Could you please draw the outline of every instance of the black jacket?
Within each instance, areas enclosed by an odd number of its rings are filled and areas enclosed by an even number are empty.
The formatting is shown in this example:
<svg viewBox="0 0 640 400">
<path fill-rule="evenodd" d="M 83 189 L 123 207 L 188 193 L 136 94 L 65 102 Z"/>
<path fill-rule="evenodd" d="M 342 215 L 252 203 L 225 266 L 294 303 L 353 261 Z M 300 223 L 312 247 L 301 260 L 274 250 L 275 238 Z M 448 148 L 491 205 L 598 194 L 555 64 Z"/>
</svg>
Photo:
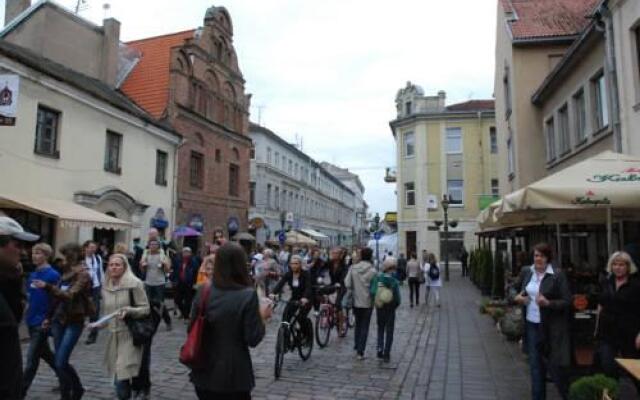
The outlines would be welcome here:
<svg viewBox="0 0 640 400">
<path fill-rule="evenodd" d="M 570 319 L 572 315 L 571 309 L 572 299 L 565 273 L 555 268 L 553 274 L 546 273 L 540 285 L 540 293 L 550 301 L 549 306 L 540 308 L 541 323 L 543 332 L 543 343 L 540 343 L 540 349 L 549 362 L 558 366 L 570 366 L 571 360 Z M 529 267 L 524 267 L 521 272 L 515 285 L 516 290 L 520 293 L 524 291 L 532 277 L 533 273 Z M 526 321 L 526 306 L 522 313 Z"/>
<path fill-rule="evenodd" d="M 281 292 L 285 284 L 287 284 L 291 290 L 291 300 L 299 300 L 303 298 L 310 300 L 312 299 L 312 295 L 310 274 L 306 271 L 301 271 L 297 284 L 294 288 L 293 281 L 293 271 L 288 271 L 280 280 L 277 284 L 272 291 L 273 294 L 277 294 Z"/>
<path fill-rule="evenodd" d="M 13 288 L 18 288 L 22 287 L 21 281 L 11 283 L 3 280 L 0 289 L 0 354 L 2 354 L 2 362 L 0 362 L 0 399 L 9 400 L 14 400 L 21 399 L 22 385 L 22 356 L 21 352 L 18 327 L 22 313 L 21 296 L 21 291 L 16 292 L 9 289 Z"/>
<path fill-rule="evenodd" d="M 206 307 L 206 323 L 203 346 L 207 354 L 208 363 L 205 368 L 191 371 L 191 380 L 196 387 L 215 392 L 241 392 L 251 391 L 255 385 L 255 381 L 249 349 L 258 345 L 262 340 L 265 334 L 265 327 L 259 312 L 259 303 L 256 291 L 252 288 L 238 287 L 221 289 L 213 286 Z M 192 321 L 198 312 L 200 297 L 202 290 L 202 286 L 194 299 L 192 310 Z"/>
<path fill-rule="evenodd" d="M 624 357 L 632 358 L 636 358 L 638 353 L 635 347 L 635 338 L 640 332 L 640 281 L 637 277 L 633 276 L 617 290 L 615 288 L 615 278 L 612 276 L 601 281 L 601 293 L 598 299 L 598 303 L 602 308 L 599 315 L 598 332 L 598 337 L 613 346 L 615 350 L 620 351 Z"/>
</svg>

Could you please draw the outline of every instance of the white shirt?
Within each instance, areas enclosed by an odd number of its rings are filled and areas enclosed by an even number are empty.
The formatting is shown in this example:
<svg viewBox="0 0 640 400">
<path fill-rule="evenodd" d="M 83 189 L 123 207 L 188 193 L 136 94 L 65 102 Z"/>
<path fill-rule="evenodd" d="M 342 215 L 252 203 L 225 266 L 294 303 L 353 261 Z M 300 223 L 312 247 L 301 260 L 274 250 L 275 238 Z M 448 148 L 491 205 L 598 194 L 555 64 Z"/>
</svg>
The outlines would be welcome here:
<svg viewBox="0 0 640 400">
<path fill-rule="evenodd" d="M 530 268 L 532 272 L 531 278 L 525 289 L 529 299 L 526 309 L 526 320 L 533 323 L 541 323 L 540 309 L 536 301 L 536 299 L 539 293 L 540 285 L 546 274 L 554 274 L 553 270 L 550 263 L 543 274 L 537 274 L 533 265 Z"/>
<path fill-rule="evenodd" d="M 94 255 L 85 257 L 85 264 L 90 274 L 92 281 L 92 287 L 96 288 L 101 286 L 101 281 L 104 274 L 102 268 L 102 260 L 99 256 L 94 254 Z"/>
</svg>

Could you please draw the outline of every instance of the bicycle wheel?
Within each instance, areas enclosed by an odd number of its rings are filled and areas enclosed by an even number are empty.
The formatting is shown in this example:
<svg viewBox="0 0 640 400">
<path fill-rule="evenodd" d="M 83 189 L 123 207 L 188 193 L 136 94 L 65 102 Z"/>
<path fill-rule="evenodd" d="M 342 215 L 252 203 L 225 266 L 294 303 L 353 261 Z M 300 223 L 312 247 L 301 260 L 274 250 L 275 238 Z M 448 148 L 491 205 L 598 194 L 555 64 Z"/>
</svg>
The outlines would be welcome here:
<svg viewBox="0 0 640 400">
<path fill-rule="evenodd" d="M 355 326 L 355 317 L 352 308 L 346 308 L 345 314 L 346 312 L 346 318 L 348 325 L 349 328 L 354 328 Z"/>
<path fill-rule="evenodd" d="M 335 319 L 336 329 L 339 337 L 345 337 L 347 334 L 349 327 L 347 316 L 343 310 L 342 313 L 342 318 L 339 318 L 339 312 L 336 311 L 336 315 Z"/>
<path fill-rule="evenodd" d="M 275 352 L 275 363 L 274 374 L 276 379 L 280 378 L 284 357 L 286 351 L 285 344 L 286 326 L 280 326 L 277 335 L 276 345 Z"/>
<path fill-rule="evenodd" d="M 316 318 L 315 333 L 316 341 L 320 348 L 326 347 L 328 343 L 330 334 L 331 326 L 330 316 L 328 310 L 323 308 L 320 311 Z"/>
<path fill-rule="evenodd" d="M 311 321 L 309 318 L 305 318 L 300 324 L 297 332 L 298 338 L 297 342 L 298 344 L 298 351 L 301 358 L 304 361 L 308 360 L 311 354 L 313 347 L 314 337 L 313 326 Z"/>
</svg>

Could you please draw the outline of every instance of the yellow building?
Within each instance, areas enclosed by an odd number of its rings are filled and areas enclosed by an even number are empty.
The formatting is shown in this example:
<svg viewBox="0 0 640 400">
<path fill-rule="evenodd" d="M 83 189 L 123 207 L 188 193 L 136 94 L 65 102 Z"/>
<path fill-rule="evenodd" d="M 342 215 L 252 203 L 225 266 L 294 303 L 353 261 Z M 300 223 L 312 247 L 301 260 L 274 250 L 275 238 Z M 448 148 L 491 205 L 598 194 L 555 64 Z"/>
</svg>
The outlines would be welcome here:
<svg viewBox="0 0 640 400">
<path fill-rule="evenodd" d="M 396 176 L 385 180 L 396 182 L 397 192 L 398 244 L 400 253 L 409 254 L 415 251 L 418 255 L 424 250 L 432 252 L 441 260 L 442 226 L 437 227 L 438 222 L 443 221 L 442 194 L 448 194 L 451 200 L 448 213 L 450 221 L 456 221 L 458 225 L 450 229 L 449 259 L 455 261 L 463 243 L 468 249 L 475 244 L 475 234 L 478 228 L 475 219 L 482 207 L 499 195 L 497 142 L 493 100 L 474 100 L 447 106 L 445 92 L 441 91 L 435 96 L 425 96 L 421 88 L 408 82 L 405 88 L 401 89 L 396 96 L 397 116 L 390 124 L 396 143 Z"/>
</svg>

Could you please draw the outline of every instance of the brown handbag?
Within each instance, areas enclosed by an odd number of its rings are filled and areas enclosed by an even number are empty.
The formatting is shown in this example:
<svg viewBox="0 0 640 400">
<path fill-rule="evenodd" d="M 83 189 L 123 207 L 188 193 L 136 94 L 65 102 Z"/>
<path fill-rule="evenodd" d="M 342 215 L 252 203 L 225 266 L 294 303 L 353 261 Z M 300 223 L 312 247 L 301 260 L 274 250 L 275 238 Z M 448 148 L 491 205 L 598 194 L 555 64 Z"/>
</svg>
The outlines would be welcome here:
<svg viewBox="0 0 640 400">
<path fill-rule="evenodd" d="M 202 295 L 199 304 L 198 312 L 180 352 L 179 361 L 183 364 L 191 369 L 200 369 L 206 365 L 206 354 L 203 347 L 203 339 L 205 326 L 206 322 L 205 317 L 206 308 L 211 290 L 211 283 L 207 283 L 202 290 Z"/>
</svg>

